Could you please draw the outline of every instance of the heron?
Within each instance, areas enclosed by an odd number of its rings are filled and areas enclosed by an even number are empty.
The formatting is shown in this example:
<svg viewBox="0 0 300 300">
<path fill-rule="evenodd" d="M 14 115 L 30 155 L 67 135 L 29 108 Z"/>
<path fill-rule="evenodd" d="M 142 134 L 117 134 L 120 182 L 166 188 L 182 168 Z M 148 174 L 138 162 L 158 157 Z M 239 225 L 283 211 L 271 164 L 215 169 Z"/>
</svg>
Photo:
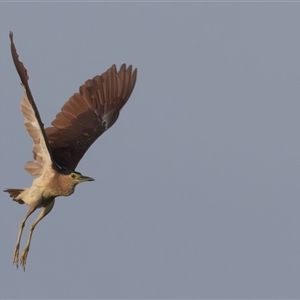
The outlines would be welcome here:
<svg viewBox="0 0 300 300">
<path fill-rule="evenodd" d="M 13 39 L 13 33 L 9 32 L 10 44 L 12 58 L 23 88 L 23 94 L 20 108 L 24 118 L 24 124 L 33 141 L 33 160 L 26 163 L 24 169 L 34 177 L 32 184 L 29 188 L 8 188 L 4 190 L 12 199 L 20 204 L 25 204 L 29 206 L 28 210 L 20 225 L 16 244 L 13 256 L 13 264 L 18 268 L 20 263 L 25 272 L 25 268 L 33 232 L 36 226 L 53 208 L 56 197 L 72 195 L 78 183 L 94 181 L 92 177 L 85 176 L 75 170 L 81 159 L 92 144 L 107 130 L 115 123 L 119 116 L 120 111 L 128 100 L 135 86 L 137 75 L 137 69 L 133 70 L 132 65 L 126 67 L 125 63 L 118 70 L 114 64 L 104 73 L 86 81 L 79 89 L 63 106 L 52 122 L 50 127 L 45 128 L 36 105 L 29 86 L 29 77 L 26 69 L 20 60 Z M 20 241 L 27 218 L 38 209 L 42 210 L 30 228 L 27 243 L 19 258 Z"/>
</svg>

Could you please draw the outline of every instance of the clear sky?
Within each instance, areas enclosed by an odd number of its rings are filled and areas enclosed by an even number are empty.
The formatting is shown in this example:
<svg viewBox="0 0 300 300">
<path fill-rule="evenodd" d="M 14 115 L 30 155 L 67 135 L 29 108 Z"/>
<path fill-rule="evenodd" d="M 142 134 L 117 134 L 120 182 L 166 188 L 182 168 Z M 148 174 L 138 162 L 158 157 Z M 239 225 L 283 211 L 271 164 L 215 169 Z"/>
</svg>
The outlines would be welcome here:
<svg viewBox="0 0 300 300">
<path fill-rule="evenodd" d="M 0 204 L 0 298 L 296 298 L 300 299 L 300 203 L 299 199 L 300 141 L 300 70 L 299 3 L 0 3 L 0 75 L 1 189 L 28 187 L 32 180 L 22 167 L 32 156 L 32 142 L 24 127 L 19 108 L 22 92 L 19 79 L 11 59 L 8 32 L 12 30 L 19 55 L 28 70 L 31 89 L 45 125 L 49 125 L 64 103 L 84 81 L 105 71 L 112 65 L 131 64 L 139 69 L 137 83 L 129 102 L 124 107 L 116 124 L 93 144 L 76 170 L 97 180 L 79 185 L 72 196 L 58 198 L 53 210 L 35 229 L 25 273 L 11 264 L 20 222 L 28 209 L 12 201 L 6 193 L 2 193 Z M 37 216 L 36 212 L 26 224 L 21 245 L 22 250 L 27 239 L 30 225 Z"/>
</svg>

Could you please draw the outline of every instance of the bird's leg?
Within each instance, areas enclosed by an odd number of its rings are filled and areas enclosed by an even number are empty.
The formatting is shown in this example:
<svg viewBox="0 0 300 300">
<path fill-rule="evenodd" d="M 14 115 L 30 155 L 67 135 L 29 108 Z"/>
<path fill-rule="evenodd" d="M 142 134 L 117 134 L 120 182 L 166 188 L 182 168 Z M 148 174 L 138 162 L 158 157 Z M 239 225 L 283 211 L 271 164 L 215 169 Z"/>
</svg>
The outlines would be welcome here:
<svg viewBox="0 0 300 300">
<path fill-rule="evenodd" d="M 19 258 L 19 252 L 20 242 L 24 226 L 27 219 L 36 209 L 36 207 L 34 206 L 30 206 L 27 213 L 25 217 L 20 224 L 18 236 L 17 241 L 15 248 L 13 259 L 13 264 L 17 265 L 16 266 L 16 268 L 18 268 Z"/>
<path fill-rule="evenodd" d="M 54 205 L 55 201 L 54 197 L 53 200 L 46 205 L 42 210 L 36 220 L 31 226 L 30 228 L 29 237 L 26 245 L 22 252 L 20 259 L 20 262 L 22 266 L 24 271 L 25 271 L 26 262 L 28 253 L 29 251 L 32 235 L 35 228 L 39 221 L 41 221 L 52 209 Z"/>
</svg>

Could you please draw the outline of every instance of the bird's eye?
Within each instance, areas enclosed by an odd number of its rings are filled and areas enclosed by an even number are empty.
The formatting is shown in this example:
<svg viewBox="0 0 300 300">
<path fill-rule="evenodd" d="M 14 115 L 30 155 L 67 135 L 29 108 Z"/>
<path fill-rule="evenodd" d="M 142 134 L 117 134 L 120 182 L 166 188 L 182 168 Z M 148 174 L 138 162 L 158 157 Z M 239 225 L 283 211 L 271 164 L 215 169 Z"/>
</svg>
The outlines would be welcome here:
<svg viewBox="0 0 300 300">
<path fill-rule="evenodd" d="M 73 173 L 71 176 L 72 179 L 75 179 L 76 177 L 75 173 L 74 175 Z"/>
</svg>

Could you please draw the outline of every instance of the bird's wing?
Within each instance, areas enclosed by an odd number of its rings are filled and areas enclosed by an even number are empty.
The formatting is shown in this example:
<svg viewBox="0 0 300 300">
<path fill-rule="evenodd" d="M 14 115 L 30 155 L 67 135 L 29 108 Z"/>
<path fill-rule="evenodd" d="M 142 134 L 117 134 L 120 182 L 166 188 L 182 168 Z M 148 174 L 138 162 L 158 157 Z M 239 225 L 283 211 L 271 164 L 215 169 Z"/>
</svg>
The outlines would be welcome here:
<svg viewBox="0 0 300 300">
<path fill-rule="evenodd" d="M 127 68 L 124 63 L 118 72 L 115 65 L 114 65 L 101 75 L 96 76 L 92 79 L 88 80 L 80 87 L 79 92 L 74 94 L 64 105 L 52 123 L 53 127 L 45 128 L 50 147 L 54 160 L 62 167 L 69 170 L 74 170 L 85 153 L 97 138 L 115 123 L 119 115 L 120 110 L 125 104 L 129 98 L 136 82 L 137 70 L 132 71 L 132 65 Z"/>
<path fill-rule="evenodd" d="M 21 80 L 24 91 L 23 97 L 21 103 L 21 111 L 25 118 L 24 123 L 27 130 L 29 134 L 32 138 L 34 142 L 33 153 L 34 161 L 26 163 L 25 168 L 31 175 L 36 177 L 41 176 L 46 168 L 51 167 L 55 164 L 52 158 L 49 145 L 42 121 L 41 120 L 38 110 L 36 106 L 29 87 L 28 82 L 29 77 L 28 76 L 27 71 L 22 62 L 20 62 L 18 56 L 13 40 L 13 34 L 11 31 L 9 35 L 11 42 L 11 52 L 14 64 Z"/>
</svg>

